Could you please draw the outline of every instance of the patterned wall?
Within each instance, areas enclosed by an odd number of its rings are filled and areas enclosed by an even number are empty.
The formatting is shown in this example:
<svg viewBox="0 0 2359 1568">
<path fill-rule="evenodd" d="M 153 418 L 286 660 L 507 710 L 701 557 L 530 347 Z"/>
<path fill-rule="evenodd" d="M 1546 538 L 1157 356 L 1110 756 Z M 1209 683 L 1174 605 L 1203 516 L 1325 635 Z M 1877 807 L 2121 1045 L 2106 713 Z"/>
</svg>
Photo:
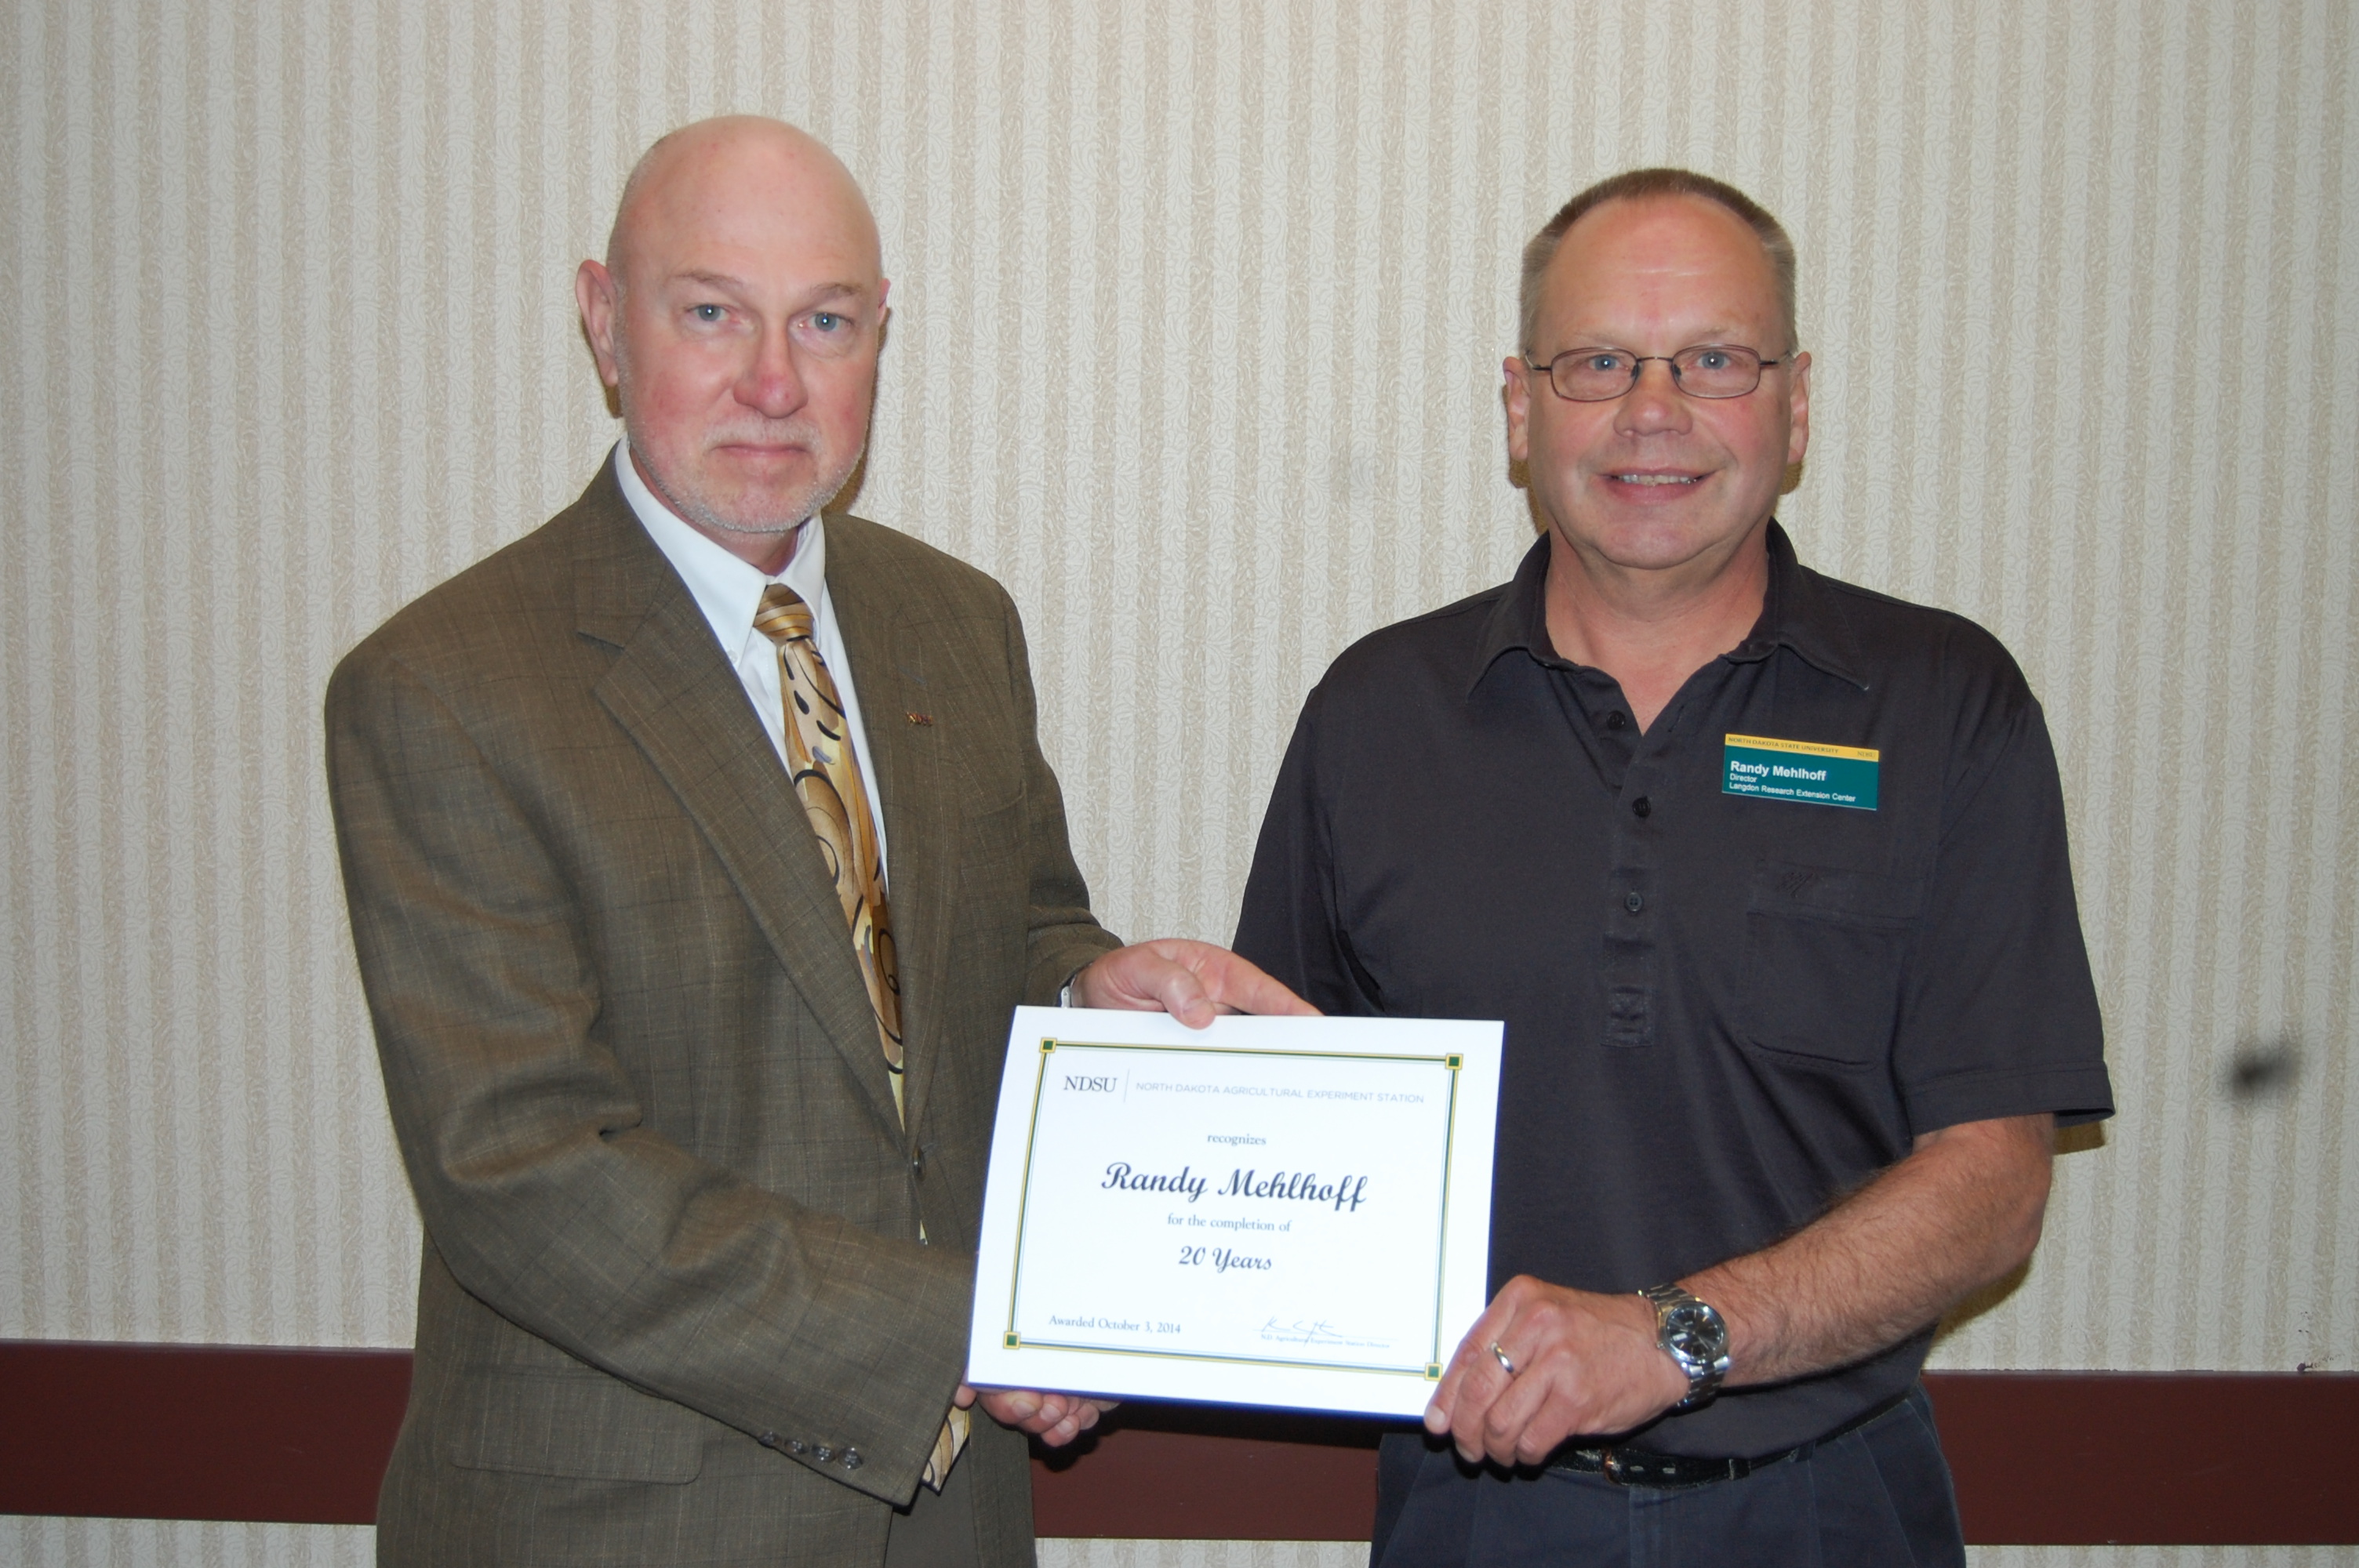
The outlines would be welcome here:
<svg viewBox="0 0 2359 1568">
<path fill-rule="evenodd" d="M 571 264 L 600 246 L 623 169 L 662 128 L 727 107 L 783 113 L 831 140 L 871 188 L 897 308 L 861 507 L 995 570 L 1026 609 L 1049 747 L 1102 910 L 1124 932 L 1223 935 L 1299 696 L 1353 635 L 1502 578 L 1530 534 L 1504 456 L 1497 384 L 1520 239 L 1578 185 L 1635 162 L 1691 163 L 1751 188 L 1798 235 L 1818 445 L 1787 514 L 1806 557 L 1845 577 L 1972 613 L 2011 643 L 2051 713 L 2123 1116 L 2062 1164 L 2049 1241 L 2024 1287 L 1946 1342 L 1946 1366 L 2349 1369 L 2359 1354 L 2359 1137 L 2350 1077 L 2359 755 L 2359 17 L 2346 0 L 1843 0 L 1446 4 L 1440 0 L 1040 0 L 549 5 L 530 0 L 17 0 L 0 18 L 0 842 L 1 1336 L 368 1345 L 406 1343 L 416 1240 L 352 972 L 321 779 L 317 703 L 332 660 L 395 607 L 570 499 L 614 435 L 572 318 Z M 155 1526 L 158 1560 L 213 1560 L 218 1535 Z M 2285 1053 L 2250 1095 L 2229 1089 L 2239 1048 Z"/>
</svg>

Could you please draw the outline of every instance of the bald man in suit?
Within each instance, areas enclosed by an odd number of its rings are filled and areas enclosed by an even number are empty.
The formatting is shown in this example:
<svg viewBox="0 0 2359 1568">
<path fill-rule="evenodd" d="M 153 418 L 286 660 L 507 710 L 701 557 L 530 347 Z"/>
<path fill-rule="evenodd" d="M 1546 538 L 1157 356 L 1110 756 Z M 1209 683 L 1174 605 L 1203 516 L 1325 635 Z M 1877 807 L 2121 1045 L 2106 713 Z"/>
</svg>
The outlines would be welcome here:
<svg viewBox="0 0 2359 1568">
<path fill-rule="evenodd" d="M 656 144 L 627 183 L 606 262 L 583 262 L 577 283 L 586 332 L 626 435 L 571 507 L 404 610 L 343 660 L 327 695 L 330 777 L 355 942 L 399 1142 L 425 1225 L 414 1390 L 380 1501 L 379 1560 L 404 1563 L 1030 1563 L 1027 1433 L 1061 1444 L 1096 1419 L 1091 1401 L 1050 1394 L 972 1390 L 962 1381 L 982 1185 L 1009 1011 L 1021 1001 L 1165 1008 L 1199 1025 L 1218 1011 L 1302 1008 L 1258 970 L 1201 943 L 1119 944 L 1092 919 L 1035 721 L 1022 632 L 1006 593 L 978 571 L 889 528 L 820 509 L 846 481 L 864 443 L 887 288 L 865 200 L 825 147 L 777 122 L 737 118 L 691 125 Z"/>
</svg>

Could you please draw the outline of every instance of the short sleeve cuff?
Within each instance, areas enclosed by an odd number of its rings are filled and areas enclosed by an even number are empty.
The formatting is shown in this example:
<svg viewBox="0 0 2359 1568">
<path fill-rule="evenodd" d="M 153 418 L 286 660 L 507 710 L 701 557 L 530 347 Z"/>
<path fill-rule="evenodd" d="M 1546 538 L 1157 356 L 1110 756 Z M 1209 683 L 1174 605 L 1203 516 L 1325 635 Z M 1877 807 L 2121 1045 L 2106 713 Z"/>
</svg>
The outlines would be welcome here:
<svg viewBox="0 0 2359 1568">
<path fill-rule="evenodd" d="M 2030 1071 L 1979 1072 L 1948 1076 L 1904 1091 L 1904 1099 L 1911 1129 L 1917 1135 L 1962 1123 L 2052 1112 L 2060 1127 L 2105 1119 L 2114 1112 L 2109 1077 L 2102 1063 Z"/>
</svg>

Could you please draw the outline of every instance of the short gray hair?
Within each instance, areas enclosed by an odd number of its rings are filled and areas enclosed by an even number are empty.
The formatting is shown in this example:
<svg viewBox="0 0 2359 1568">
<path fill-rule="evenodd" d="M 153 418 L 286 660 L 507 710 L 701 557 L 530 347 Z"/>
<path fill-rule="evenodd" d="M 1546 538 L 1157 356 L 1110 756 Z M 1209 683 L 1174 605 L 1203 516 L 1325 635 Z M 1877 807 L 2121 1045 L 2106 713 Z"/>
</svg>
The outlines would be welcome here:
<svg viewBox="0 0 2359 1568">
<path fill-rule="evenodd" d="M 1593 184 L 1568 201 L 1529 242 L 1524 251 L 1519 294 L 1519 349 L 1527 357 L 1535 351 L 1544 276 L 1564 234 L 1585 214 L 1610 201 L 1685 196 L 1709 200 L 1733 212 L 1753 230 L 1771 264 L 1788 340 L 1783 353 L 1797 348 L 1796 255 L 1790 238 L 1777 219 L 1752 199 L 1726 182 L 1692 171 L 1670 167 L 1627 170 Z"/>
</svg>

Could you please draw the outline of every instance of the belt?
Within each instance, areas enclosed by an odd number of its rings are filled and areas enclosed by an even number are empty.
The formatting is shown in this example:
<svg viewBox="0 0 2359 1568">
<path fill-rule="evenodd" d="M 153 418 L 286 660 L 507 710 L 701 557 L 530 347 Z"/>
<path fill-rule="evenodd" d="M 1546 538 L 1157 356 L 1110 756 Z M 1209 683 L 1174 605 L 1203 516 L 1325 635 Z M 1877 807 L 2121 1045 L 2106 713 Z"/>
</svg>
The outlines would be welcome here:
<svg viewBox="0 0 2359 1568">
<path fill-rule="evenodd" d="M 1663 1489 L 1681 1488 L 1742 1478 L 1757 1470 L 1806 1456 L 1820 1444 L 1840 1437 L 1866 1425 L 1898 1406 L 1910 1390 L 1890 1397 L 1822 1435 L 1787 1450 L 1757 1457 L 1712 1458 L 1665 1454 L 1626 1444 L 1561 1449 L 1546 1462 L 1546 1469 L 1600 1475 L 1625 1487 Z"/>
</svg>

